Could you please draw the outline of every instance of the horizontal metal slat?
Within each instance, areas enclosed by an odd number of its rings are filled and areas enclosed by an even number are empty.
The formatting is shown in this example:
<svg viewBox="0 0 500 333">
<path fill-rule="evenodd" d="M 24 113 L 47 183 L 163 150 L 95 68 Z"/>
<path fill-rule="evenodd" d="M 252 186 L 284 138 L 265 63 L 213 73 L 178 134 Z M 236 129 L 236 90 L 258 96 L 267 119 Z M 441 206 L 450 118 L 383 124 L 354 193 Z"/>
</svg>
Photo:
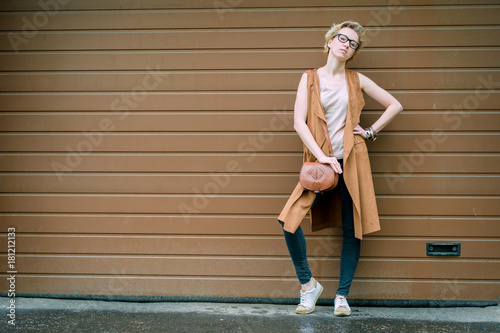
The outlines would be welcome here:
<svg viewBox="0 0 500 333">
<path fill-rule="evenodd" d="M 57 254 L 94 254 L 103 255 L 107 254 L 122 255 L 159 255 L 250 256 L 283 256 L 289 259 L 289 254 L 283 236 L 266 237 L 261 236 L 232 237 L 227 235 L 219 236 L 183 236 L 139 235 L 135 236 L 121 235 L 16 235 L 16 253 Z M 426 258 L 426 243 L 430 241 L 439 241 L 439 238 L 433 237 L 414 239 L 364 237 L 360 256 L 372 258 Z M 490 259 L 497 259 L 496 255 L 500 249 L 500 240 L 455 239 L 453 241 L 461 243 L 461 259 L 473 258 Z M 309 257 L 340 257 L 342 245 L 342 236 L 328 236 L 326 237 L 309 237 L 307 245 Z M 3 249 L 7 249 L 5 237 L 0 243 Z"/>
<path fill-rule="evenodd" d="M 45 24 L 37 24 L 39 30 L 136 29 L 228 28 L 265 27 L 316 27 L 320 26 L 329 27 L 332 23 L 334 17 L 337 22 L 350 20 L 355 10 L 357 21 L 373 26 L 387 25 L 394 26 L 467 25 L 492 25 L 497 24 L 500 11 L 500 6 L 477 6 L 392 6 L 385 8 L 362 7 L 302 8 L 276 8 L 248 9 L 235 7 L 223 13 L 221 8 L 213 8 L 206 10 L 165 10 L 161 9 L 145 11 L 119 10 L 81 12 L 61 11 L 49 18 Z M 26 26 L 23 16 L 36 27 L 34 23 L 33 13 L 7 13 L 0 13 L 0 30 L 17 30 L 22 31 Z"/>
<path fill-rule="evenodd" d="M 268 174 L 244 174 L 234 173 L 182 174 L 134 174 L 65 174 L 62 182 L 56 174 L 0 174 L 0 192 L 47 193 L 135 193 L 164 193 L 189 194 L 196 190 L 201 192 L 206 188 L 217 187 L 220 194 L 289 194 L 298 181 L 298 173 L 284 175 Z M 380 195 L 390 194 L 397 195 L 500 195 L 500 175 L 485 176 L 481 175 L 423 175 L 401 174 L 374 174 L 374 180 L 375 192 Z"/>
<path fill-rule="evenodd" d="M 167 230 L 169 235 L 233 235 L 267 235 L 282 236 L 282 231 L 275 215 L 206 215 L 202 214 L 189 216 L 189 227 L 186 227 L 186 221 L 182 215 L 168 214 L 100 214 L 58 213 L 54 214 L 46 213 L 0 213 L 0 225 L 5 231 L 10 226 L 15 226 L 17 233 L 95 234 L 153 234 L 164 235 Z M 483 238 L 488 239 L 500 237 L 499 217 L 487 217 L 483 216 L 463 217 L 456 216 L 444 217 L 412 216 L 380 216 L 382 230 L 367 237 L 423 237 L 453 240 L 453 238 Z M 301 226 L 306 236 L 341 236 L 341 228 L 330 228 L 315 232 L 311 231 L 309 216 L 307 216 Z"/>
<path fill-rule="evenodd" d="M 135 0 L 120 0 L 121 8 L 134 9 L 217 9 L 229 11 L 233 8 L 277 8 L 284 7 L 288 8 L 299 7 L 304 7 L 304 1 L 298 0 L 274 1 L 271 3 L 267 0 L 257 0 L 231 1 L 216 3 L 212 0 L 199 0 L 195 3 L 182 0 L 170 0 L 167 2 L 160 2 L 153 0 L 143 0 L 139 2 Z M 387 0 L 309 0 L 307 4 L 311 7 L 336 7 L 359 6 L 380 6 L 387 7 L 388 3 Z M 116 3 L 112 2 L 104 2 L 101 0 L 73 0 L 65 3 L 61 2 L 56 10 L 107 10 L 112 9 L 116 10 Z M 41 8 L 38 2 L 30 0 L 20 0 L 13 2 L 0 2 L 0 10 L 5 11 L 39 11 Z M 411 5 L 477 5 L 477 1 L 451 0 L 412 0 Z M 497 0 L 482 0 L 481 4 L 497 4 Z"/>
<path fill-rule="evenodd" d="M 146 31 L 93 31 L 77 33 L 73 32 L 61 32 L 56 34 L 48 32 L 40 32 L 29 42 L 12 44 L 13 34 L 0 34 L 0 51 L 20 50 L 24 51 L 37 50 L 119 50 L 138 49 L 142 50 L 195 49 L 236 49 L 269 48 L 315 48 L 323 46 L 326 29 L 290 29 L 255 29 L 207 30 L 174 31 L 170 30 Z M 439 28 L 438 33 L 433 34 L 433 38 L 428 38 L 429 28 L 414 27 L 410 29 L 406 28 L 376 29 L 368 29 L 368 35 L 374 36 L 368 39 L 363 47 L 396 47 L 400 48 L 415 47 L 484 47 L 499 46 L 498 41 L 489 36 L 500 32 L 497 27 L 487 27 L 469 26 L 458 29 L 454 27 L 447 27 Z M 28 38 L 19 32 L 16 37 L 24 41 Z"/>
<path fill-rule="evenodd" d="M 241 167 L 233 170 L 244 172 L 273 173 L 298 173 L 302 164 L 302 153 L 287 154 L 281 153 L 267 154 L 254 151 L 235 153 L 178 153 L 99 153 L 82 156 L 78 153 L 45 153 L 41 152 L 29 153 L 0 153 L 0 172 L 48 172 L 56 174 L 62 171 L 64 176 L 73 171 L 80 172 L 213 172 L 228 173 L 234 164 Z M 500 154 L 442 154 L 436 153 L 425 155 L 418 151 L 394 154 L 374 153 L 370 147 L 370 157 L 372 172 L 390 176 L 395 173 L 401 175 L 413 173 L 498 174 L 498 165 L 500 165 Z M 61 166 L 67 166 L 66 172 L 61 170 Z"/>
<path fill-rule="evenodd" d="M 257 277 L 278 276 L 293 278 L 295 273 L 288 257 L 271 258 L 259 257 L 198 257 L 118 256 L 34 255 L 18 255 L 17 271 L 27 274 L 86 274 L 95 275 L 186 276 L 224 276 Z M 408 259 L 403 260 L 391 259 L 366 259 L 361 257 L 356 273 L 357 279 L 418 279 L 493 280 L 497 279 L 500 268 L 500 261 L 484 261 L 429 259 L 416 260 Z M 338 255 L 327 258 L 309 258 L 309 264 L 316 278 L 339 278 L 340 261 Z M 6 264 L 0 264 L 2 271 L 8 271 L 6 255 L 1 255 L 2 263 Z"/>
<path fill-rule="evenodd" d="M 259 133 L 147 133 L 104 134 L 99 132 L 89 132 L 82 134 L 0 134 L 0 143 L 4 152 L 42 151 L 47 152 L 68 152 L 79 155 L 72 164 L 76 164 L 87 157 L 90 152 L 230 152 L 249 153 L 262 152 L 273 153 L 301 153 L 303 148 L 300 139 L 295 133 L 276 133 L 263 131 Z M 462 134 L 439 132 L 430 133 L 388 133 L 381 135 L 376 143 L 368 142 L 368 149 L 372 152 L 414 152 L 417 160 L 425 160 L 427 155 L 439 152 L 462 152 L 495 153 L 499 152 L 498 142 L 500 133 L 478 133 Z"/>
<path fill-rule="evenodd" d="M 149 91 L 254 91 L 258 90 L 275 91 L 289 90 L 295 92 L 302 74 L 302 70 L 269 70 L 265 71 L 253 70 L 209 71 L 161 71 L 149 72 L 145 71 L 133 72 L 91 71 L 83 72 L 42 72 L 0 73 L 0 91 L 19 92 L 27 91 L 54 92 L 84 92 L 88 91 L 111 92 L 121 91 L 130 92 L 139 87 L 147 85 Z M 410 70 L 402 69 L 385 69 L 375 70 L 365 69 L 360 71 L 385 89 L 410 90 L 461 90 L 468 89 L 480 92 L 487 90 L 497 89 L 500 78 L 500 69 L 475 69 L 471 70 L 459 69 L 437 69 L 433 70 L 425 69 Z M 158 81 L 158 85 L 150 84 Z"/>
<path fill-rule="evenodd" d="M 121 51 L 35 52 L 6 52 L 0 53 L 0 70 L 9 72 L 22 71 L 56 71 L 139 70 L 209 70 L 290 69 L 294 70 L 320 67 L 325 63 L 325 55 L 318 49 L 292 50 L 222 50 L 154 51 Z M 498 64 L 497 60 L 500 53 L 500 48 L 437 48 L 391 49 L 382 48 L 362 50 L 350 64 L 350 68 L 361 69 L 395 68 L 399 69 L 416 68 L 496 68 Z"/>
<path fill-rule="evenodd" d="M 63 132 L 80 131 L 101 129 L 103 119 L 109 119 L 113 127 L 104 132 L 171 132 L 193 131 L 208 132 L 241 131 L 246 132 L 256 132 L 267 129 L 277 132 L 293 132 L 293 111 L 275 110 L 258 112 L 213 112 L 209 111 L 201 112 L 163 112 L 152 113 L 144 112 L 129 114 L 124 119 L 120 119 L 120 115 L 112 112 L 102 113 L 96 113 L 88 112 L 83 114 L 79 112 L 55 114 L 33 113 L 0 113 L 0 131 L 7 132 Z M 463 113 L 452 111 L 407 111 L 398 115 L 379 135 L 393 131 L 432 131 L 438 127 L 441 131 L 497 131 L 500 126 L 500 112 L 488 112 L 472 111 Z M 361 124 L 372 124 L 380 117 L 381 112 L 364 111 L 361 117 Z M 232 124 L 229 129 L 227 123 Z"/>
<path fill-rule="evenodd" d="M 179 296 L 179 290 L 183 290 L 183 296 L 250 297 L 262 298 L 262 290 L 270 290 L 269 297 L 299 297 L 299 288 L 296 278 L 278 277 L 254 278 L 239 278 L 233 277 L 223 278 L 147 277 L 143 279 L 137 276 L 88 276 L 74 275 L 70 276 L 50 275 L 19 275 L 16 284 L 16 292 L 21 293 L 32 293 L 39 294 L 41 289 L 45 294 L 77 295 L 87 294 L 90 289 L 94 295 L 126 295 Z M 485 281 L 435 280 L 355 279 L 352 285 L 350 297 L 358 299 L 384 299 L 388 296 L 392 299 L 443 300 L 447 299 L 456 300 L 486 300 L 497 301 L 500 293 L 500 284 L 496 281 Z M 322 297 L 329 298 L 335 297 L 335 291 L 338 285 L 338 279 L 325 278 L 320 281 L 325 288 Z M 8 290 L 8 281 L 3 277 L 0 281 L 0 287 L 4 290 Z"/>
<path fill-rule="evenodd" d="M 0 194 L 0 212 L 73 213 L 132 213 L 155 214 L 181 214 L 185 222 L 189 222 L 189 216 L 193 214 L 251 214 L 274 214 L 278 215 L 288 199 L 288 195 L 217 195 L 209 194 L 216 190 L 216 185 L 204 190 L 197 195 L 186 194 L 182 195 L 154 194 L 145 195 L 133 194 L 126 195 L 108 194 L 12 194 L 8 193 Z M 377 199 L 379 215 L 399 215 L 454 216 L 458 215 L 467 216 L 500 216 L 500 208 L 496 203 L 499 197 L 489 196 L 476 196 L 472 197 L 462 196 L 379 196 Z M 168 193 L 167 184 L 164 191 Z"/>
<path fill-rule="evenodd" d="M 98 111 L 109 110 L 114 111 L 119 118 L 112 120 L 118 123 L 127 118 L 130 111 L 232 111 L 236 110 L 249 111 L 289 110 L 293 108 L 296 93 L 291 91 L 271 92 L 243 92 L 210 92 L 160 93 L 156 92 L 108 93 L 38 93 L 34 94 L 26 93 L 6 93 L 0 94 L 0 111 L 27 111 L 31 112 L 42 111 Z M 496 110 L 500 101 L 500 90 L 481 92 L 480 95 L 470 91 L 416 91 L 412 92 L 400 91 L 392 91 L 393 96 L 398 99 L 406 110 L 453 110 L 458 113 L 485 110 Z M 365 110 L 381 110 L 385 108 L 370 98 L 366 98 Z M 104 130 L 108 126 L 102 125 Z"/>
</svg>

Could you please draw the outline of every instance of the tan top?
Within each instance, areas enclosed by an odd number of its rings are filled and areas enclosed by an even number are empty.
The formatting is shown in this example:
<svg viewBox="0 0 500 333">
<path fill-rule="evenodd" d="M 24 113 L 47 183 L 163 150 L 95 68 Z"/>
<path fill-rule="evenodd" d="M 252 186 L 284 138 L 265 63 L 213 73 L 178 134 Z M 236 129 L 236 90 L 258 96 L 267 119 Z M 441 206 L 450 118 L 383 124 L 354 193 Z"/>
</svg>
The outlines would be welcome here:
<svg viewBox="0 0 500 333">
<path fill-rule="evenodd" d="M 326 120 L 335 159 L 343 159 L 343 139 L 348 107 L 348 92 L 346 83 L 335 89 L 330 89 L 324 84 L 324 80 L 318 75 L 320 83 L 320 88 L 321 102 L 325 111 Z"/>
</svg>

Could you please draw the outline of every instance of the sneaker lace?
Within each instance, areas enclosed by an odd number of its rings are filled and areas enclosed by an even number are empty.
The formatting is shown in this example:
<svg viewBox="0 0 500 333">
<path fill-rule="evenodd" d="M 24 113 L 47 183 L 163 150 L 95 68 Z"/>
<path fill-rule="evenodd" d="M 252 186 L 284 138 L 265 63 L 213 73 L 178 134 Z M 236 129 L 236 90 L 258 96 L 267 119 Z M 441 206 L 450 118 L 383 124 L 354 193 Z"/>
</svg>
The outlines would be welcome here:
<svg viewBox="0 0 500 333">
<path fill-rule="evenodd" d="M 313 299 L 312 301 L 311 296 L 308 295 L 308 292 L 301 292 L 300 303 L 299 305 L 301 305 L 308 309 L 310 309 L 311 308 L 313 304 Z"/>
<path fill-rule="evenodd" d="M 300 295 L 300 301 L 299 305 L 303 305 L 306 306 L 306 293 L 301 292 Z"/>
<path fill-rule="evenodd" d="M 338 307 L 343 307 L 347 308 L 348 306 L 347 300 L 343 297 L 339 297 L 339 300 Z"/>
</svg>

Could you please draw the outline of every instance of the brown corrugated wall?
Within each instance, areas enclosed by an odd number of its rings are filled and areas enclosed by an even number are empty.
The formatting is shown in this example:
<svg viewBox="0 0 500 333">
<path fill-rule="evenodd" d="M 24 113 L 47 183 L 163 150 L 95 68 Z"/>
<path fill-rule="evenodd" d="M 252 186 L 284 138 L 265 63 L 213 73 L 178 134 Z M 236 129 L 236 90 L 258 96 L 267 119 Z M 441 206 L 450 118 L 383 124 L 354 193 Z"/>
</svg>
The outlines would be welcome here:
<svg viewBox="0 0 500 333">
<path fill-rule="evenodd" d="M 362 256 L 351 292 L 352 298 L 375 299 L 497 300 L 500 295 L 500 252 L 499 47 L 500 7 L 497 1 L 420 0 L 270 1 L 259 0 L 139 1 L 28 0 L 0 2 L 0 191 L 1 273 L 7 272 L 7 228 L 16 228 L 16 293 L 53 294 L 266 297 L 298 297 L 298 283 L 276 218 L 298 179 L 302 145 L 291 124 L 295 92 L 302 71 L 324 65 L 323 36 L 330 24 L 353 18 L 368 28 L 368 42 L 350 67 L 369 76 L 401 101 L 405 109 L 381 134 L 376 142 L 368 144 L 383 230 L 368 237 L 362 242 Z M 339 229 L 311 233 L 308 218 L 304 222 L 312 272 L 326 286 L 324 297 L 333 297 L 338 282 L 341 240 Z M 461 242 L 461 257 L 427 257 L 426 242 Z M 368 127 L 383 111 L 380 106 L 368 98 L 361 124 Z M 9 289 L 7 279 L 1 278 L 2 293 Z"/>
</svg>

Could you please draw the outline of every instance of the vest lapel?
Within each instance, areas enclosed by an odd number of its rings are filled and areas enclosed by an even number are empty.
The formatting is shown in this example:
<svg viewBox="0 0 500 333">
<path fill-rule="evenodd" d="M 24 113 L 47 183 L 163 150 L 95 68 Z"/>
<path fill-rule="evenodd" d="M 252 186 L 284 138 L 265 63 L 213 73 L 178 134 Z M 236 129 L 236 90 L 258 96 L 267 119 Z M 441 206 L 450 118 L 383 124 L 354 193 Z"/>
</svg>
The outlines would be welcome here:
<svg viewBox="0 0 500 333">
<path fill-rule="evenodd" d="M 311 72 L 311 90 L 312 96 L 309 107 L 313 114 L 311 119 L 314 119 L 314 136 L 316 137 L 316 141 L 318 145 L 327 156 L 329 156 L 329 150 L 327 141 L 322 128 L 322 122 L 326 122 L 326 118 L 325 111 L 321 102 L 320 83 L 316 68 Z"/>
<path fill-rule="evenodd" d="M 356 72 L 346 69 L 346 81 L 348 89 L 348 108 L 345 127 L 343 141 L 344 161 L 346 161 L 350 154 L 354 144 L 354 140 L 353 129 L 359 122 L 361 110 L 365 104 L 363 96 L 359 86 L 359 79 Z"/>
<path fill-rule="evenodd" d="M 360 88 L 358 74 L 350 70 L 346 70 L 346 79 L 348 87 L 349 101 L 344 134 L 344 143 L 343 147 L 344 151 L 344 180 L 351 196 L 353 202 L 356 237 L 362 239 L 361 210 L 361 199 L 358 164 L 363 162 L 359 161 L 356 161 L 356 154 L 351 157 L 351 153 L 354 146 L 354 139 L 353 128 L 359 123 L 360 113 L 365 103 L 362 92 Z"/>
<path fill-rule="evenodd" d="M 326 122 L 326 120 L 325 111 L 321 102 L 321 96 L 319 79 L 316 68 L 313 71 L 313 79 L 314 81 L 313 88 L 316 101 L 320 107 L 319 108 L 315 108 L 315 112 L 317 117 Z"/>
</svg>

